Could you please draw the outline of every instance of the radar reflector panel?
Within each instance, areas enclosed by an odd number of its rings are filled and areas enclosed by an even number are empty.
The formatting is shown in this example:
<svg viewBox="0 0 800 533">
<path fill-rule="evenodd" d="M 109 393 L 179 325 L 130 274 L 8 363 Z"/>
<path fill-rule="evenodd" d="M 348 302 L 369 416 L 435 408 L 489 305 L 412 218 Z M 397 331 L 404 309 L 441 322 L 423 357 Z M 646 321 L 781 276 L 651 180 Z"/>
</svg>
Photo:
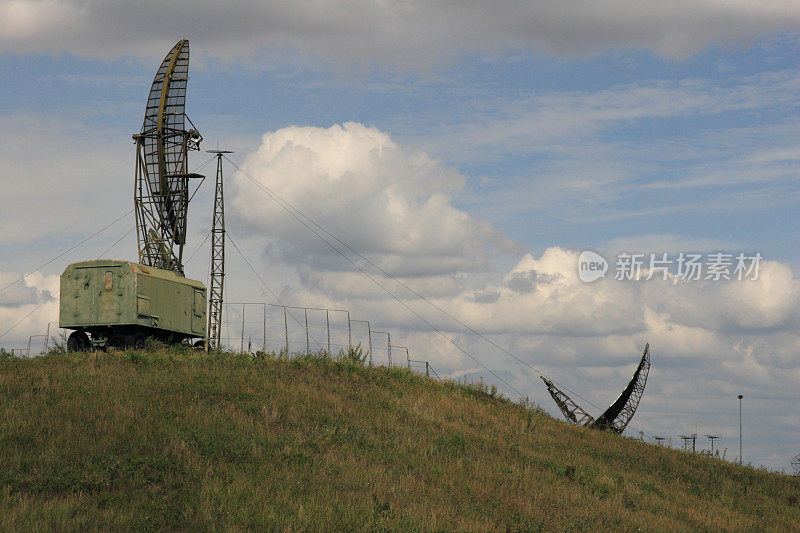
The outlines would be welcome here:
<svg viewBox="0 0 800 533">
<path fill-rule="evenodd" d="M 169 52 L 159 67 L 149 93 L 142 130 L 134 136 L 137 155 L 135 185 L 135 204 L 139 263 L 183 274 L 182 255 L 186 237 L 189 179 L 201 176 L 187 172 L 188 150 L 198 150 L 202 137 L 185 114 L 185 103 L 188 78 L 189 54 L 189 40 L 181 40 Z M 187 130 L 187 121 L 191 127 Z"/>
</svg>

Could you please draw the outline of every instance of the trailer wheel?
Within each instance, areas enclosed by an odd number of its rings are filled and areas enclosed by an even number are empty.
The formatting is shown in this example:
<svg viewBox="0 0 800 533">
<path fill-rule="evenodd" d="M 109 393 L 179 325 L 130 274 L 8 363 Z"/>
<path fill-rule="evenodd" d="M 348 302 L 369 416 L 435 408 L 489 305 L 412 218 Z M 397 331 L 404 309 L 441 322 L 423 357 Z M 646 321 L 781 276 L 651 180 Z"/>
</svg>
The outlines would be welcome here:
<svg viewBox="0 0 800 533">
<path fill-rule="evenodd" d="M 92 345 L 86 333 L 82 331 L 74 331 L 68 336 L 67 345 L 68 352 L 90 351 Z"/>
</svg>

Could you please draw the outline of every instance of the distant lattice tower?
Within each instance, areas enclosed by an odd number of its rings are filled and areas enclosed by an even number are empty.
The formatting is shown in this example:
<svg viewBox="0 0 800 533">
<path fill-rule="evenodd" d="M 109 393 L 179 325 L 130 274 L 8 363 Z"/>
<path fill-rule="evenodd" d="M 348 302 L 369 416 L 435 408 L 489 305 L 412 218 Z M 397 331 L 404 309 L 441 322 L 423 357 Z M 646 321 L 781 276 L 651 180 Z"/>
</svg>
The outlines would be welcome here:
<svg viewBox="0 0 800 533">
<path fill-rule="evenodd" d="M 224 189 L 222 165 L 223 154 L 233 153 L 233 151 L 219 150 L 208 150 L 208 152 L 216 154 L 217 162 L 216 182 L 211 237 L 212 241 L 211 252 L 211 270 L 209 290 L 209 303 L 206 351 L 220 348 L 225 268 L 225 228 L 224 205 Z"/>
<path fill-rule="evenodd" d="M 800 477 L 800 454 L 798 454 L 792 459 L 791 463 L 791 467 L 792 465 L 794 471 L 794 475 Z"/>
</svg>

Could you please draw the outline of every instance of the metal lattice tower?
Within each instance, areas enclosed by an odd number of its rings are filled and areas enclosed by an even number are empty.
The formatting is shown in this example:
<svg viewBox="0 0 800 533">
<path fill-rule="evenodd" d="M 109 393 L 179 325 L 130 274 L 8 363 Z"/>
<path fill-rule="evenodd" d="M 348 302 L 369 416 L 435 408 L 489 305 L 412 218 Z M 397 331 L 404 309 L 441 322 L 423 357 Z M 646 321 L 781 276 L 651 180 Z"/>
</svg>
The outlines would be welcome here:
<svg viewBox="0 0 800 533">
<path fill-rule="evenodd" d="M 696 444 L 697 434 L 693 433 L 689 435 L 680 435 L 680 438 L 684 440 L 684 450 L 688 452 L 688 442 L 691 441 L 692 445 L 692 453 L 696 453 Z"/>
<path fill-rule="evenodd" d="M 202 137 L 185 114 L 185 106 L 189 61 L 189 40 L 180 40 L 164 59 L 156 74 L 148 96 L 146 111 L 141 132 L 132 136 L 136 143 L 136 166 L 134 195 L 139 263 L 183 274 L 182 255 L 186 237 L 189 179 L 201 176 L 187 172 L 189 150 L 198 150 Z M 187 120 L 191 128 L 186 128 Z"/>
<path fill-rule="evenodd" d="M 713 435 L 707 434 L 706 437 L 710 440 L 711 444 L 711 454 L 712 458 L 714 454 L 714 442 L 715 440 L 721 438 L 717 435 Z"/>
<path fill-rule="evenodd" d="M 232 151 L 220 150 L 210 150 L 206 152 L 216 154 L 217 162 L 216 182 L 212 226 L 211 267 L 208 303 L 209 303 L 206 351 L 220 348 L 225 268 L 225 228 L 224 205 L 224 192 L 222 162 L 224 154 L 233 153 Z"/>
<path fill-rule="evenodd" d="M 573 423 L 579 425 L 588 425 L 594 422 L 594 419 L 584 410 L 579 406 L 568 396 L 559 389 L 549 380 L 542 376 L 541 377 L 547 387 L 549 392 L 566 418 Z"/>
</svg>

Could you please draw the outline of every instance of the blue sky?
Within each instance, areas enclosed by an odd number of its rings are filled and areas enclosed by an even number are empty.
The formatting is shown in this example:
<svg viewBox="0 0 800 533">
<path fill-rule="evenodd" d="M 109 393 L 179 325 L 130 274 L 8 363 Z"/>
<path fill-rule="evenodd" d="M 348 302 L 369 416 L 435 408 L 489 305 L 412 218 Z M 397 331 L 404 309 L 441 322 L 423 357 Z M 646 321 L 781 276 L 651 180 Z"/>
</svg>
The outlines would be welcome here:
<svg viewBox="0 0 800 533">
<path fill-rule="evenodd" d="M 223 15 L 212 2 L 174 3 L 163 13 L 153 3 L 137 9 L 122 2 L 13 1 L 0 6 L 9 26 L 0 31 L 0 141 L 4 149 L 0 211 L 0 286 L 29 272 L 132 208 L 133 135 L 140 127 L 146 94 L 158 63 L 178 38 L 190 39 L 192 54 L 187 111 L 212 149 L 218 141 L 250 173 L 441 306 L 600 405 L 608 405 L 622 387 L 645 341 L 654 348 L 654 373 L 636 422 L 648 434 L 679 434 L 700 426 L 724 435 L 733 449 L 736 390 L 762 400 L 753 404 L 762 437 L 749 448 L 754 463 L 785 469 L 800 435 L 800 419 L 793 412 L 800 369 L 800 255 L 797 238 L 800 222 L 800 99 L 800 10 L 791 2 L 776 2 L 768 9 L 750 2 L 606 2 L 390 3 L 313 1 L 304 6 L 231 4 Z M 382 295 L 255 190 L 244 174 L 229 169 L 229 229 L 273 289 L 289 304 L 346 308 L 391 330 L 448 375 L 475 378 L 487 374 Z M 606 253 L 760 252 L 768 263 L 760 283 L 681 284 L 646 282 L 582 284 L 574 281 L 577 254 L 586 248 Z M 0 295 L 0 329 L 5 330 L 41 302 L 48 304 L 0 340 L 0 345 L 21 346 L 57 317 L 57 277 L 68 262 L 94 257 L 109 248 L 114 257 L 135 259 L 136 246 L 130 217 Z M 548 410 L 554 407 L 535 376 L 396 286 L 403 299 Z M 189 254 L 195 251 L 208 231 L 211 187 L 203 186 L 192 208 Z M 231 260 L 228 294 L 234 299 L 253 297 L 255 280 L 242 263 Z M 189 274 L 205 280 L 207 248 L 189 262 Z M 193 167 L 208 160 L 203 153 L 193 155 Z"/>
</svg>

